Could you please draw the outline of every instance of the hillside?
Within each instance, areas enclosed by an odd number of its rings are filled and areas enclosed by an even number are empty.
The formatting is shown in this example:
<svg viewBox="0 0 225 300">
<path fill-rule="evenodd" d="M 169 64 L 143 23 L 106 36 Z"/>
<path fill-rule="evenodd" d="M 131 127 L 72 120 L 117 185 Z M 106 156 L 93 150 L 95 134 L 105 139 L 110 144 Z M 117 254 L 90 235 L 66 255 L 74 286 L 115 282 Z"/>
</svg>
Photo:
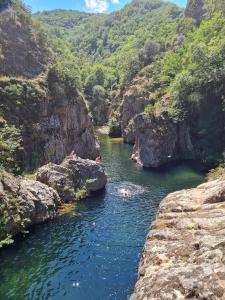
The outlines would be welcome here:
<svg viewBox="0 0 225 300">
<path fill-rule="evenodd" d="M 36 76 L 45 71 L 49 63 L 51 62 L 53 54 L 49 46 L 45 33 L 42 29 L 40 24 L 32 19 L 30 17 L 25 7 L 24 7 L 17 1 L 6 1 L 6 0 L 1 3 L 0 12 L 1 15 L 0 20 L 0 74 L 7 75 L 22 75 L 31 78 Z"/>
<path fill-rule="evenodd" d="M 47 162 L 60 162 L 73 150 L 83 158 L 96 158 L 98 154 L 98 145 L 94 136 L 92 122 L 85 101 L 81 92 L 80 73 L 74 58 L 70 56 L 70 51 L 63 51 L 61 55 L 56 51 L 51 50 L 52 40 L 41 24 L 33 19 L 28 9 L 17 0 L 13 1 L 4 1 L 0 15 L 0 124 L 0 165 L 9 171 L 18 174 L 25 170 L 33 169 Z"/>
<path fill-rule="evenodd" d="M 79 58 L 79 65 L 81 73 L 81 78 L 85 95 L 90 104 L 90 108 L 94 116 L 95 124 L 100 125 L 104 124 L 107 120 L 108 110 L 109 105 L 114 95 L 114 91 L 127 85 L 142 68 L 152 62 L 155 56 L 172 47 L 176 47 L 177 42 L 176 37 L 176 32 L 177 24 L 182 17 L 183 11 L 173 4 L 163 2 L 159 0 L 145 1 L 147 0 L 134 1 L 119 11 L 109 15 L 95 14 L 86 14 L 74 11 L 67 11 L 59 10 L 35 14 L 35 18 L 45 23 L 53 36 L 57 37 L 58 41 L 66 41 L 69 49 Z M 107 117 L 101 120 L 100 114 Z"/>
<path fill-rule="evenodd" d="M 88 14 L 72 11 L 60 10 L 38 13 L 34 16 L 49 26 L 52 32 L 71 41 L 74 48 L 79 53 L 90 55 L 95 61 L 103 58 L 108 57 L 118 49 L 128 43 L 131 37 L 137 40 L 142 38 L 142 43 L 149 37 L 160 40 L 165 43 L 170 41 L 170 36 L 166 35 L 174 29 L 174 20 L 180 16 L 182 10 L 170 3 L 165 3 L 159 0 L 153 0 L 149 1 L 143 0 L 133 2 L 122 9 L 109 15 L 99 14 Z"/>
<path fill-rule="evenodd" d="M 110 121 L 111 135 L 117 135 L 121 133 L 127 143 L 135 144 L 133 155 L 134 160 L 147 167 L 155 167 L 177 159 L 196 159 L 210 165 L 222 161 L 225 144 L 224 135 L 224 74 L 224 19 L 222 1 L 215 2 L 216 6 L 213 10 L 209 9 L 214 2 L 205 1 L 201 2 L 190 1 L 185 11 L 185 17 L 181 18 L 177 25 L 175 41 L 177 41 L 176 45 L 155 56 L 154 60 L 140 71 L 122 91 L 113 100 L 110 111 Z M 203 15 L 197 19 L 195 14 L 200 8 L 212 13 L 207 16 Z"/>
</svg>

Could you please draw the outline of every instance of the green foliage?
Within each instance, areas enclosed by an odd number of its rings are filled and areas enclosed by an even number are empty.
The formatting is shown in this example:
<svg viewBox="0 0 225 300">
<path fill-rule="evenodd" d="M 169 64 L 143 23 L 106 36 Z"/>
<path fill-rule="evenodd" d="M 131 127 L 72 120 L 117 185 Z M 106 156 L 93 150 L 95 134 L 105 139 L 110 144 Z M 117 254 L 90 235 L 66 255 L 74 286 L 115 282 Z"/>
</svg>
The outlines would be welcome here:
<svg viewBox="0 0 225 300">
<path fill-rule="evenodd" d="M 49 46 L 46 32 L 40 22 L 33 20 L 30 13 L 29 9 L 23 5 L 21 1 L 17 0 L 13 0 L 9 1 L 3 0 L 0 5 L 0 10 L 1 14 L 0 23 L 0 74 L 15 76 L 35 77 L 46 70 L 48 64 L 51 60 L 52 56 L 52 52 Z"/>
<path fill-rule="evenodd" d="M 150 104 L 147 106 L 146 107 L 144 111 L 145 113 L 150 115 L 154 113 L 155 109 L 154 105 Z"/>
<path fill-rule="evenodd" d="M 121 10 L 110 15 L 96 14 L 87 14 L 74 11 L 57 10 L 49 12 L 37 13 L 35 17 L 45 23 L 49 28 L 52 34 L 58 38 L 67 41 L 70 48 L 79 57 L 82 80 L 85 84 L 85 90 L 90 96 L 93 86 L 100 85 L 109 90 L 119 84 L 125 84 L 131 81 L 136 74 L 140 71 L 142 67 L 153 61 L 155 55 L 167 48 L 173 40 L 176 34 L 177 20 L 181 17 L 182 10 L 178 8 L 173 4 L 163 2 L 159 0 L 141 0 L 134 1 Z M 102 82 L 96 82 L 96 71 L 101 69 L 104 74 L 104 83 Z M 97 81 L 101 78 L 97 76 Z"/>
<path fill-rule="evenodd" d="M 76 200 L 80 200 L 84 199 L 88 196 L 88 192 L 86 188 L 84 187 L 85 188 L 77 189 L 75 192 L 75 198 Z"/>
<path fill-rule="evenodd" d="M 57 98 L 64 97 L 71 98 L 70 96 L 74 97 L 78 92 L 81 88 L 81 82 L 80 71 L 77 65 L 76 61 L 72 60 L 73 61 L 66 59 L 62 59 L 55 64 L 49 68 L 47 79 L 49 88 L 53 96 Z"/>
<path fill-rule="evenodd" d="M 14 126 L 10 126 L 4 125 L 4 126 L 0 128 L 0 166 L 3 167 L 8 170 L 15 173 L 19 173 L 21 165 L 18 161 L 18 152 L 23 149 L 22 148 L 21 146 L 22 142 L 22 138 L 21 131 Z"/>
</svg>

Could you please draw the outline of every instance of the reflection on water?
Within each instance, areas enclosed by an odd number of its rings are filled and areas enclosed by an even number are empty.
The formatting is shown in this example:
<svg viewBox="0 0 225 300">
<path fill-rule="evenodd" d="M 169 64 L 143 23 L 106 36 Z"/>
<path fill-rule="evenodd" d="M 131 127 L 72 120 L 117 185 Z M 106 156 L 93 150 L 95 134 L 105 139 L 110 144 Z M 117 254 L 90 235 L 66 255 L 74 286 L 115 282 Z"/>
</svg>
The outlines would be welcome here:
<svg viewBox="0 0 225 300">
<path fill-rule="evenodd" d="M 0 254 L 0 300 L 6 300 L 10 299 L 17 300 L 31 299 L 36 300 L 63 300 L 104 300 L 108 299 L 117 300 L 127 299 L 134 286 L 138 264 L 147 232 L 160 202 L 164 196 L 170 192 L 184 188 L 192 187 L 203 181 L 203 176 L 186 165 L 182 164 L 176 167 L 160 172 L 142 170 L 130 161 L 131 147 L 127 145 L 121 144 L 119 140 L 113 140 L 106 138 L 102 140 L 102 154 L 108 175 L 109 181 L 105 192 L 78 204 L 72 211 L 48 223 L 36 226 L 28 236 L 15 245 L 4 250 Z M 129 195 L 128 199 L 124 202 L 124 195 L 121 189 L 125 190 Z"/>
</svg>

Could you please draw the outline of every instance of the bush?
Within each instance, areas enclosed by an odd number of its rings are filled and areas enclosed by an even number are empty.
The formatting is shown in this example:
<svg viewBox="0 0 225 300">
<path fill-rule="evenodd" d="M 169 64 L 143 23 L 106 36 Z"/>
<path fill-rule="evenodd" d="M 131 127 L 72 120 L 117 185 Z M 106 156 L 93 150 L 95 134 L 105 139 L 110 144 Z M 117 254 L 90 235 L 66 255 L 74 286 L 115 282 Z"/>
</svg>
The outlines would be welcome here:
<svg viewBox="0 0 225 300">
<path fill-rule="evenodd" d="M 7 170 L 12 172 L 16 174 L 20 173 L 21 169 L 21 165 L 19 161 L 18 163 L 17 157 L 18 158 L 19 151 L 23 149 L 21 145 L 22 143 L 22 138 L 21 131 L 14 126 L 12 126 L 4 125 L 0 130 L 0 166 L 4 167 Z"/>
<path fill-rule="evenodd" d="M 155 109 L 154 105 L 150 104 L 147 106 L 146 107 L 144 111 L 145 113 L 150 115 L 154 114 Z"/>
</svg>

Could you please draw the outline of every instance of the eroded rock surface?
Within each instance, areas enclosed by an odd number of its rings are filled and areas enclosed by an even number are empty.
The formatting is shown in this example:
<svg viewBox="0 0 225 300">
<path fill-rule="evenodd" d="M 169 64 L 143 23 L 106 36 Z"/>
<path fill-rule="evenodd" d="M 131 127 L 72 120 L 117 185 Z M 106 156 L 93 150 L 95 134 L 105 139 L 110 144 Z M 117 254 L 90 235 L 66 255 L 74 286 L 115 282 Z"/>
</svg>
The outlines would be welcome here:
<svg viewBox="0 0 225 300">
<path fill-rule="evenodd" d="M 61 165 L 50 163 L 40 168 L 37 173 L 37 180 L 53 188 L 57 191 L 64 202 L 69 202 L 77 200 L 84 198 L 88 195 L 104 188 L 107 182 L 107 178 L 104 170 L 101 164 L 94 161 L 79 158 L 75 159 L 65 159 Z"/>
<path fill-rule="evenodd" d="M 161 204 L 155 221 L 152 225 L 151 230 L 147 239 L 139 268 L 139 278 L 133 294 L 130 299 L 133 300 L 155 300 L 162 299 L 166 300 L 177 299 L 225 299 L 225 188 L 225 179 L 221 179 L 203 184 L 194 189 L 180 191 L 171 194 L 166 197 Z"/>
<path fill-rule="evenodd" d="M 55 217 L 57 213 L 57 207 L 61 205 L 61 201 L 57 192 L 51 188 L 37 181 L 20 178 L 15 177 L 1 169 L 0 180 L 0 247 L 1 245 L 1 240 L 7 237 L 8 234 L 13 235 L 24 231 L 28 226 L 42 222 Z"/>
<path fill-rule="evenodd" d="M 134 119 L 132 126 L 135 137 L 135 144 L 133 153 L 132 158 L 136 161 L 141 165 L 145 167 L 158 167 L 173 160 L 181 158 L 194 158 L 194 152 L 189 133 L 189 128 L 183 124 L 174 123 L 169 117 L 167 111 L 158 116 L 145 114 L 145 113 L 137 115 Z"/>
<path fill-rule="evenodd" d="M 147 105 L 150 104 L 150 100 L 146 100 L 144 97 L 138 97 L 131 95 L 129 95 L 125 94 L 123 99 L 122 108 L 122 118 L 121 123 L 122 135 L 124 139 L 125 142 L 132 144 L 134 144 L 135 140 L 135 137 L 132 125 L 134 117 L 139 114 L 142 113 Z"/>
</svg>

